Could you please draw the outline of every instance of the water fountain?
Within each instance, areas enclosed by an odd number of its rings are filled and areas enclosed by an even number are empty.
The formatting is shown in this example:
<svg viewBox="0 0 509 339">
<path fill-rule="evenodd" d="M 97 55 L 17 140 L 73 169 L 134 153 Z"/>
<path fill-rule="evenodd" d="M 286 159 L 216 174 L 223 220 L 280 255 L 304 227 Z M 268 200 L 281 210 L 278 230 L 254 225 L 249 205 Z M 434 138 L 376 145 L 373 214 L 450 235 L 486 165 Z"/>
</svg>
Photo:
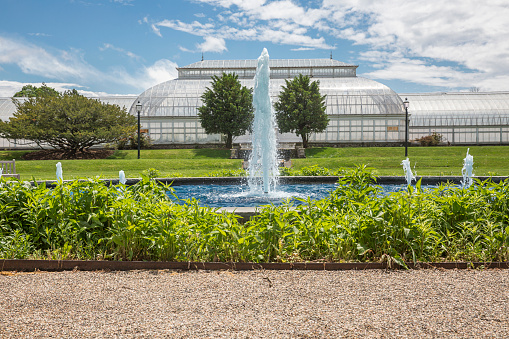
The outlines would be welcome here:
<svg viewBox="0 0 509 339">
<path fill-rule="evenodd" d="M 127 181 L 125 175 L 124 171 L 122 170 L 120 170 L 119 173 L 119 183 L 123 184 L 124 185 L 125 185 Z"/>
<path fill-rule="evenodd" d="M 409 158 L 404 159 L 401 164 L 403 167 L 404 172 L 407 184 L 407 185 L 411 185 L 412 180 L 414 180 L 416 179 L 411 169 L 410 162 Z"/>
<path fill-rule="evenodd" d="M 62 166 L 60 162 L 59 161 L 56 165 L 56 177 L 58 182 L 61 183 L 63 182 L 63 177 Z"/>
<path fill-rule="evenodd" d="M 252 131 L 252 150 L 249 161 L 249 178 L 248 183 L 252 193 L 261 192 L 267 194 L 276 191 L 277 183 L 277 179 L 279 174 L 277 154 L 276 127 L 277 128 L 269 92 L 270 83 L 269 55 L 265 47 L 259 57 L 256 71 L 253 98 L 253 105 L 255 110 L 255 114 Z"/>
<path fill-rule="evenodd" d="M 469 154 L 469 149 L 468 147 L 466 156 L 464 159 L 464 164 L 462 170 L 462 177 L 463 175 L 462 185 L 465 189 L 471 186 L 473 182 L 473 156 Z"/>
</svg>

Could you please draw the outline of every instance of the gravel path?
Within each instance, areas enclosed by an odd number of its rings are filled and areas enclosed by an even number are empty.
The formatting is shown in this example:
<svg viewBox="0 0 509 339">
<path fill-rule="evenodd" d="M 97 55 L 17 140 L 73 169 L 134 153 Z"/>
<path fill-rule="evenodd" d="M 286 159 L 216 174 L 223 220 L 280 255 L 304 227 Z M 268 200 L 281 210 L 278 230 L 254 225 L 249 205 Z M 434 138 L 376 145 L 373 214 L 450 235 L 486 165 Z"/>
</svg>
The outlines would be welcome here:
<svg viewBox="0 0 509 339">
<path fill-rule="evenodd" d="M 509 270 L 427 270 L 393 271 L 372 270 L 362 271 L 249 271 L 245 272 L 219 271 L 174 272 L 166 271 L 97 272 L 75 272 L 7 274 L 0 275 L 0 338 L 39 338 L 43 337 L 64 338 L 102 337 L 191 338 L 348 338 L 509 338 Z"/>
</svg>

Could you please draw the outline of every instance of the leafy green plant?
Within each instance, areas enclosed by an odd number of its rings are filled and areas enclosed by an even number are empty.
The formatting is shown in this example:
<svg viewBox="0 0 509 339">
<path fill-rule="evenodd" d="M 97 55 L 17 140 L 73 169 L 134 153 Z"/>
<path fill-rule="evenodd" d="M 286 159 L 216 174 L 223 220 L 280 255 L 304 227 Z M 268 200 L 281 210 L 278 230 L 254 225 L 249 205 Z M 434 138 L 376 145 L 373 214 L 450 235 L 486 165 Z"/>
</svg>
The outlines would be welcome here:
<svg viewBox="0 0 509 339">
<path fill-rule="evenodd" d="M 116 149 L 121 150 L 138 149 L 138 133 L 134 132 L 127 136 L 120 138 L 114 146 Z M 140 149 L 148 149 L 152 147 L 152 141 L 149 134 L 144 133 L 140 133 Z"/>
<path fill-rule="evenodd" d="M 232 169 L 227 169 L 223 170 L 220 170 L 214 171 L 207 173 L 206 177 L 242 177 L 247 176 L 247 172 L 245 170 L 241 169 L 236 170 Z"/>
<path fill-rule="evenodd" d="M 346 171 L 343 169 L 332 170 L 327 168 L 316 165 L 309 166 L 305 166 L 300 169 L 286 168 L 280 168 L 280 176 L 335 176 L 344 174 Z"/>
<path fill-rule="evenodd" d="M 260 208 L 260 213 L 245 224 L 239 224 L 237 216 L 211 208 L 200 206 L 197 200 L 178 200 L 170 186 L 161 184 L 147 176 L 133 186 L 118 185 L 108 186 L 96 179 L 65 182 L 51 189 L 42 184 L 0 179 L 0 258 L 97 259 L 118 260 L 237 261 L 268 262 L 317 261 L 384 261 L 391 265 L 398 264 L 403 266 L 410 261 L 509 261 L 509 179 L 499 183 L 476 180 L 469 190 L 442 184 L 436 188 L 423 188 L 419 182 L 402 191 L 383 196 L 381 187 L 374 184 L 376 178 L 368 167 L 358 166 L 340 177 L 337 188 L 322 200 L 301 199 L 301 206 L 288 201 L 279 206 L 268 205 Z"/>
<path fill-rule="evenodd" d="M 144 173 L 142 174 L 150 178 L 154 178 L 159 177 L 160 173 L 160 171 L 156 169 L 152 168 L 148 168 L 150 169 L 145 170 L 141 173 Z"/>
</svg>

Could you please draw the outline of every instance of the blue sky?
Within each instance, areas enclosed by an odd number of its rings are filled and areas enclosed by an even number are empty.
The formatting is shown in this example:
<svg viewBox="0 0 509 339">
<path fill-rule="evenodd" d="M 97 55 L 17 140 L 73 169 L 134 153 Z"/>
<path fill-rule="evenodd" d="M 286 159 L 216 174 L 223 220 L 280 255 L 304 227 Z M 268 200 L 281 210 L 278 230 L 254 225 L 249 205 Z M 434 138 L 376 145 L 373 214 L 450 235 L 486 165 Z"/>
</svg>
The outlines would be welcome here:
<svg viewBox="0 0 509 339">
<path fill-rule="evenodd" d="M 486 91 L 509 91 L 509 2 L 505 0 L 426 0 L 134 0 L 2 0 L 0 28 L 0 97 L 11 96 L 25 84 L 39 85 L 43 82 L 59 90 L 75 88 L 87 95 L 139 94 L 149 87 L 176 77 L 176 68 L 201 60 L 202 52 L 205 59 L 256 59 L 266 46 L 272 59 L 329 58 L 331 51 L 334 59 L 358 65 L 358 75 L 384 83 L 399 93 L 447 91 L 467 91 L 473 87 Z"/>
</svg>

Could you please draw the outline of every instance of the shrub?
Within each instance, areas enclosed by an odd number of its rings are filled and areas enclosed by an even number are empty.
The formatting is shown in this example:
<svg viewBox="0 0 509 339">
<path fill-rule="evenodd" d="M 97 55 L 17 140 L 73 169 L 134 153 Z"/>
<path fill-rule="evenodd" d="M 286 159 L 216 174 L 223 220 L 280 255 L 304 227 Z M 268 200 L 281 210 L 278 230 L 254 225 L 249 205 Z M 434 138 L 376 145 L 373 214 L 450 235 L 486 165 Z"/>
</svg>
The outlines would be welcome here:
<svg viewBox="0 0 509 339">
<path fill-rule="evenodd" d="M 441 134 L 434 132 L 430 135 L 421 137 L 422 138 L 417 139 L 417 140 L 421 145 L 422 146 L 435 146 L 439 145 L 442 141 L 446 141 L 442 134 Z"/>
<path fill-rule="evenodd" d="M 152 168 L 150 168 L 144 171 L 141 173 L 149 178 L 154 178 L 159 177 L 160 173 L 160 171 L 156 169 Z"/>
<path fill-rule="evenodd" d="M 311 166 L 307 166 L 300 169 L 286 168 L 280 168 L 280 175 L 283 176 L 334 176 L 343 175 L 345 172 L 345 170 L 341 168 L 336 170 L 329 169 L 324 167 L 321 167 L 317 165 L 313 165 Z"/>
<path fill-rule="evenodd" d="M 222 170 L 214 171 L 207 173 L 206 177 L 242 177 L 247 176 L 247 172 L 245 170 L 241 169 L 236 170 L 230 169 L 224 169 Z"/>
<path fill-rule="evenodd" d="M 121 138 L 117 143 L 116 148 L 120 150 L 137 149 L 138 146 L 137 133 L 133 134 L 128 136 L 129 137 Z M 148 149 L 152 147 L 152 142 L 149 135 L 147 134 L 142 133 L 140 136 L 140 148 L 143 149 Z"/>
<path fill-rule="evenodd" d="M 476 181 L 469 190 L 444 185 L 430 189 L 421 188 L 420 182 L 404 190 L 384 195 L 380 187 L 373 184 L 375 178 L 370 170 L 359 166 L 339 179 L 337 189 L 322 200 L 300 199 L 302 204 L 295 207 L 290 200 L 279 206 L 270 205 L 259 208 L 260 213 L 242 226 L 235 215 L 199 205 L 195 199 L 176 201 L 172 188 L 145 177 L 133 186 L 117 185 L 107 186 L 97 179 L 65 182 L 52 189 L 42 185 L 0 180 L 0 258 L 97 259 L 187 261 L 280 261 L 383 261 L 402 263 L 406 261 L 508 261 L 509 254 L 509 179 L 499 183 Z"/>
</svg>

